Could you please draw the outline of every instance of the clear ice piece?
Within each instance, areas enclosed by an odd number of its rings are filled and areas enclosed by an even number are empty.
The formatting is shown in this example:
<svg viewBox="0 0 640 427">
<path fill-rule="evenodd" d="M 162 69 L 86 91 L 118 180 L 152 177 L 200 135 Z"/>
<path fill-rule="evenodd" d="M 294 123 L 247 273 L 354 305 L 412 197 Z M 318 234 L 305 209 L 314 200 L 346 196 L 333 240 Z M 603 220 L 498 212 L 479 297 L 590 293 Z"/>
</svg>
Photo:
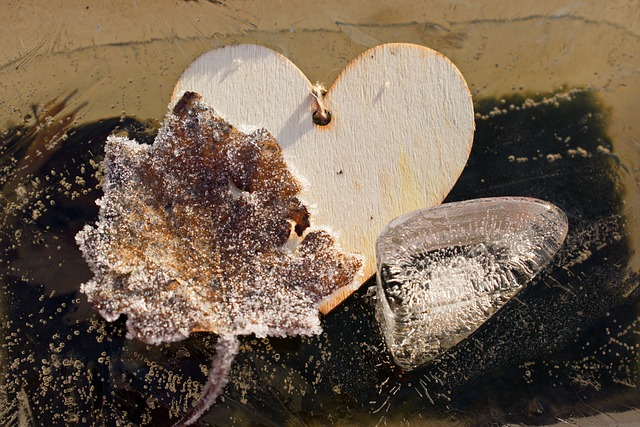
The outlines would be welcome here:
<svg viewBox="0 0 640 427">
<path fill-rule="evenodd" d="M 468 336 L 509 300 L 551 260 L 562 245 L 568 230 L 567 216 L 560 209 L 549 203 L 532 198 L 500 197 L 457 202 L 411 212 L 397 218 L 388 224 L 377 239 L 376 252 L 378 269 L 377 282 L 377 317 L 388 347 L 395 362 L 404 369 L 413 369 L 427 363 Z"/>
</svg>

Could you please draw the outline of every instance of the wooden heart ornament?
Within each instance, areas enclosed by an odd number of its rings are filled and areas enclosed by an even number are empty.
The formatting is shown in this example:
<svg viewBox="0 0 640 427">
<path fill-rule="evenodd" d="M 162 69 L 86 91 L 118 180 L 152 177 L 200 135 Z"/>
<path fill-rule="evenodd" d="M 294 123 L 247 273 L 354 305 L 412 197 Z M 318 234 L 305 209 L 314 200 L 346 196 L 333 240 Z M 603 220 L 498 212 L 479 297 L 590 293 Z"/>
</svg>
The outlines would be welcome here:
<svg viewBox="0 0 640 427">
<path fill-rule="evenodd" d="M 303 184 L 301 199 L 311 207 L 311 225 L 330 229 L 344 250 L 364 254 L 365 260 L 363 282 L 375 273 L 374 243 L 381 229 L 394 218 L 406 212 L 440 204 L 458 178 L 469 156 L 473 138 L 474 118 L 471 96 L 464 79 L 454 64 L 438 52 L 422 46 L 407 44 L 385 44 L 366 51 L 348 65 L 324 94 L 319 92 L 295 65 L 279 53 L 258 45 L 237 45 L 209 51 L 190 64 L 176 83 L 172 99 L 176 102 L 186 90 L 196 92 L 224 119 L 244 132 L 259 128 L 267 129 L 282 146 L 287 166 Z M 343 289 L 320 309 L 325 314 L 356 289 L 352 286 Z M 322 107 L 329 111 L 331 119 L 327 125 L 317 125 L 313 119 L 313 112 Z"/>
</svg>

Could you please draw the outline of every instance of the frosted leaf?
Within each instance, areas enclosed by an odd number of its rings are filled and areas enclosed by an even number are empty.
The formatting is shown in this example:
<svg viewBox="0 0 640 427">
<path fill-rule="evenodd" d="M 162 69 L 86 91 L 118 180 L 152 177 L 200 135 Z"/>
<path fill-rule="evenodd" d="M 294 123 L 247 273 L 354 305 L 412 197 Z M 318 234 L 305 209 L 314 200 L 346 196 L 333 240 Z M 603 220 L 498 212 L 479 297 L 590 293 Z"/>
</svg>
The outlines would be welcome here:
<svg viewBox="0 0 640 427">
<path fill-rule="evenodd" d="M 321 331 L 318 307 L 345 286 L 354 286 L 362 267 L 361 257 L 341 251 L 328 231 L 310 228 L 309 211 L 296 196 L 302 188 L 286 165 L 279 145 L 265 129 L 245 135 L 220 118 L 193 93 L 187 92 L 166 117 L 153 145 L 143 145 L 123 137 L 110 137 L 105 148 L 103 195 L 99 202 L 100 214 L 96 226 L 86 225 L 75 238 L 96 277 L 80 288 L 98 311 L 110 322 L 126 313 L 128 334 L 145 342 L 155 344 L 183 339 L 192 331 L 210 331 L 227 338 L 245 334 L 284 336 L 317 334 Z M 220 354 L 216 363 L 231 361 Z"/>
<path fill-rule="evenodd" d="M 106 319 L 113 320 L 121 314 L 127 314 L 130 334 L 147 343 L 158 343 L 182 339 L 192 331 L 209 331 L 227 335 L 251 334 L 283 336 L 317 334 L 320 330 L 317 308 L 321 301 L 342 287 L 351 285 L 361 266 L 359 259 L 335 248 L 333 238 L 323 230 L 309 230 L 309 212 L 296 197 L 301 185 L 287 169 L 279 146 L 266 130 L 258 130 L 247 136 L 217 117 L 194 93 L 186 93 L 166 119 L 153 145 L 142 145 L 123 137 L 110 137 L 106 145 L 104 195 L 100 202 L 100 218 L 95 226 L 86 226 L 77 236 L 77 241 L 96 277 L 81 287 L 89 299 Z M 286 244 L 292 234 L 292 228 L 303 237 L 295 249 Z"/>
<path fill-rule="evenodd" d="M 568 227 L 566 215 L 558 208 L 546 202 L 528 198 L 505 197 L 480 199 L 447 204 L 428 209 L 414 211 L 393 220 L 381 233 L 375 246 L 378 266 L 377 303 L 377 316 L 390 351 L 396 363 L 406 369 L 412 369 L 428 362 L 472 333 L 511 298 L 551 260 L 564 241 Z"/>
</svg>

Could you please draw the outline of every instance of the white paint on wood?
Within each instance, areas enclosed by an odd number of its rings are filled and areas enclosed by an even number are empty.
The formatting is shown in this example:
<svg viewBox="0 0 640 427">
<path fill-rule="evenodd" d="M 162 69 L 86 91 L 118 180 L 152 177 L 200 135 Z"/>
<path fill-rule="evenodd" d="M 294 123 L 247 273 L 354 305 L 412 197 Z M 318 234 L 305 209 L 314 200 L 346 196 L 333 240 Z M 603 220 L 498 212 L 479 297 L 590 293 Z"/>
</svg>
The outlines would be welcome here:
<svg viewBox="0 0 640 427">
<path fill-rule="evenodd" d="M 474 127 L 474 117 L 470 92 L 460 72 L 446 57 L 426 47 L 409 44 L 385 44 L 366 51 L 347 65 L 328 91 L 324 101 L 333 117 L 328 126 L 316 126 L 312 120 L 313 107 L 312 84 L 292 62 L 272 49 L 254 45 L 230 46 L 207 52 L 191 63 L 179 79 L 172 94 L 174 101 L 186 91 L 195 91 L 226 120 L 242 130 L 263 127 L 270 131 L 282 146 L 289 166 L 305 185 L 301 199 L 312 208 L 312 226 L 330 228 L 335 232 L 342 247 L 349 251 L 362 253 L 366 259 L 364 281 L 375 274 L 374 246 L 377 235 L 390 220 L 408 211 L 440 204 L 460 175 L 471 149 Z M 320 308 L 325 314 L 354 291 L 356 287 L 339 292 Z"/>
</svg>

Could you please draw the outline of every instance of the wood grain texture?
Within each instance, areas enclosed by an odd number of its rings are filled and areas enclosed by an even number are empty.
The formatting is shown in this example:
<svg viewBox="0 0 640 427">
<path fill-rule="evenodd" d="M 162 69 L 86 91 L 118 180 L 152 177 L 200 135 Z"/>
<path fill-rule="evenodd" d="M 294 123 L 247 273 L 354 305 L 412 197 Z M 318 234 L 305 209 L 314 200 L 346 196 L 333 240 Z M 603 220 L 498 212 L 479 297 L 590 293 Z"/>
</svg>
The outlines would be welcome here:
<svg viewBox="0 0 640 427">
<path fill-rule="evenodd" d="M 379 231 L 392 219 L 403 213 L 440 204 L 458 178 L 468 158 L 473 140 L 474 120 L 471 96 L 465 81 L 456 66 L 438 52 L 422 46 L 398 43 L 381 45 L 364 52 L 345 68 L 328 90 L 325 101 L 333 120 L 326 126 L 318 126 L 312 122 L 313 107 L 312 84 L 292 62 L 274 50 L 254 45 L 230 46 L 210 51 L 197 58 L 184 72 L 175 86 L 172 99 L 176 100 L 186 91 L 195 91 L 226 120 L 244 131 L 264 127 L 271 132 L 283 148 L 288 165 L 304 185 L 302 200 L 312 208 L 312 226 L 329 228 L 336 234 L 339 244 L 346 250 L 363 254 L 366 260 L 364 276 L 351 286 L 340 290 L 319 307 L 323 313 L 328 312 L 375 273 L 374 244 Z"/>
</svg>

